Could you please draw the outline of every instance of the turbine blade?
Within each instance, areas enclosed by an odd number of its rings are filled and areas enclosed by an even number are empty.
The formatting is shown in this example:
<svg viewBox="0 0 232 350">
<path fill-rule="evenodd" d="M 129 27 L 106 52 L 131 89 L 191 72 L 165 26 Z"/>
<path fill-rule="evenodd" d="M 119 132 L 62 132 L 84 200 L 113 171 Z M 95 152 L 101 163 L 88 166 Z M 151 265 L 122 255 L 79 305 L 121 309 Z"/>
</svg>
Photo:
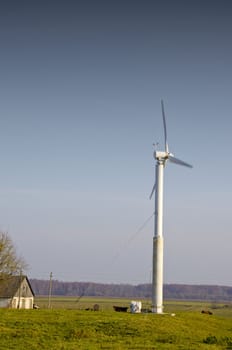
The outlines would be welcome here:
<svg viewBox="0 0 232 350">
<path fill-rule="evenodd" d="M 155 183 L 152 189 L 151 193 L 149 197 L 149 199 L 151 199 L 156 188 L 156 183 Z"/>
<path fill-rule="evenodd" d="M 170 161 L 170 162 L 180 165 L 185 166 L 191 168 L 193 168 L 193 166 L 183 161 L 176 158 L 169 154 L 168 158 Z"/>
<path fill-rule="evenodd" d="M 163 100 L 161 100 L 162 114 L 163 119 L 164 133 L 165 148 L 165 152 L 169 153 L 169 151 L 167 139 L 167 134 L 166 121 L 164 109 L 164 105 Z"/>
</svg>

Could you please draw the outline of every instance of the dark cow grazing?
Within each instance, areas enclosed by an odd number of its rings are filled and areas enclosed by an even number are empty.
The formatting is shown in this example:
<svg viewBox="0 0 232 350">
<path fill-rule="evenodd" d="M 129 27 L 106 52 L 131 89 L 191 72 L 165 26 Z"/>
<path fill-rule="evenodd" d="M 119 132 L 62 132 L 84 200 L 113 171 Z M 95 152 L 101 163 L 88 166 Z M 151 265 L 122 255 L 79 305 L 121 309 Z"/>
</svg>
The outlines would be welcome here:
<svg viewBox="0 0 232 350">
<path fill-rule="evenodd" d="M 99 311 L 100 307 L 99 308 L 99 304 L 94 304 L 93 309 L 93 311 Z"/>
<path fill-rule="evenodd" d="M 128 308 L 129 307 L 117 306 L 113 306 L 114 310 L 118 312 L 127 312 Z"/>
<path fill-rule="evenodd" d="M 204 314 L 212 315 L 213 313 L 211 311 L 207 310 L 202 310 L 201 313 Z"/>
</svg>

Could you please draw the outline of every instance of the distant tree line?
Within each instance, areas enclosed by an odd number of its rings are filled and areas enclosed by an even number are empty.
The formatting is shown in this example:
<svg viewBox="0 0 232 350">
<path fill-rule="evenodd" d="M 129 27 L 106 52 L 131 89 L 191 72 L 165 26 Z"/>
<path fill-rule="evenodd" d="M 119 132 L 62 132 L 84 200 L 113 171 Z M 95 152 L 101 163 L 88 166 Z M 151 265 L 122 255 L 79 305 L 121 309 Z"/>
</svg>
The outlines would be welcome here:
<svg viewBox="0 0 232 350">
<path fill-rule="evenodd" d="M 151 298 L 151 284 L 141 284 L 137 285 L 123 284 L 105 284 L 89 282 L 65 282 L 54 280 L 52 283 L 52 295 L 57 296 L 71 296 L 80 297 L 85 296 L 108 297 L 142 298 Z M 232 301 L 232 287 L 207 285 L 195 285 L 173 284 L 164 284 L 164 299 L 189 300 L 225 301 Z M 49 280 L 45 280 L 31 279 L 30 282 L 36 295 L 48 295 L 49 291 Z"/>
</svg>

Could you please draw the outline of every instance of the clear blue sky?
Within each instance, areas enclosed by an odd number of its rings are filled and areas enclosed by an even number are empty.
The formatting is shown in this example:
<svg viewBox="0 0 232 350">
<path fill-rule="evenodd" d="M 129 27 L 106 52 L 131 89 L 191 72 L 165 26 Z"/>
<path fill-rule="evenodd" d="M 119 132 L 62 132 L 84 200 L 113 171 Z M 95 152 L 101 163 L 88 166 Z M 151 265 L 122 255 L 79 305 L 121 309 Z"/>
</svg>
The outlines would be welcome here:
<svg viewBox="0 0 232 350">
<path fill-rule="evenodd" d="M 153 143 L 158 141 L 163 148 L 163 133 L 160 100 L 164 98 L 170 150 L 178 157 L 192 164 L 195 168 L 189 169 L 168 164 L 165 170 L 165 201 L 164 224 L 165 250 L 165 283 L 198 283 L 231 285 L 232 245 L 231 187 L 232 75 L 232 42 L 232 6 L 230 1 L 108 1 L 22 1 L 0 2 L 0 39 L 1 47 L 0 70 L 0 157 L 1 161 L 0 186 L 0 228 L 9 232 L 19 252 L 29 264 L 28 277 L 48 279 L 51 271 L 56 279 L 70 281 L 84 281 L 124 283 L 146 283 L 151 281 L 153 220 L 149 221 L 142 230 L 138 230 L 154 211 L 154 202 L 148 199 L 154 182 L 155 162 L 153 155 Z"/>
</svg>

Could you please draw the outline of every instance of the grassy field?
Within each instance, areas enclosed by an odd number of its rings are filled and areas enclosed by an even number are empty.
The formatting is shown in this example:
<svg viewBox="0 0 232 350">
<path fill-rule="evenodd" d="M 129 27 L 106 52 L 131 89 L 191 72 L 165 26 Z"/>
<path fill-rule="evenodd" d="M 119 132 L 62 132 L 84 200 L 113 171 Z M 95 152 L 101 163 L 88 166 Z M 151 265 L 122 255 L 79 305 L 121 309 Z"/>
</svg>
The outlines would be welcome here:
<svg viewBox="0 0 232 350">
<path fill-rule="evenodd" d="M 168 314 L 158 315 L 147 313 L 138 314 L 122 313 L 113 311 L 113 305 L 128 306 L 130 301 L 125 299 L 103 299 L 83 298 L 79 300 L 75 298 L 53 298 L 51 304 L 52 308 L 47 310 L 48 300 L 43 297 L 35 301 L 41 308 L 37 310 L 14 310 L 0 309 L 0 349 L 33 350 L 37 349 L 64 350 L 84 349 L 88 350 L 107 349 L 226 349 L 232 349 L 232 305 L 216 304 L 209 304 L 197 302 L 165 302 L 165 310 Z M 201 309 L 212 311 L 214 315 L 202 314 Z M 97 302 L 100 311 L 90 311 Z M 143 301 L 143 306 L 147 304 Z"/>
</svg>

